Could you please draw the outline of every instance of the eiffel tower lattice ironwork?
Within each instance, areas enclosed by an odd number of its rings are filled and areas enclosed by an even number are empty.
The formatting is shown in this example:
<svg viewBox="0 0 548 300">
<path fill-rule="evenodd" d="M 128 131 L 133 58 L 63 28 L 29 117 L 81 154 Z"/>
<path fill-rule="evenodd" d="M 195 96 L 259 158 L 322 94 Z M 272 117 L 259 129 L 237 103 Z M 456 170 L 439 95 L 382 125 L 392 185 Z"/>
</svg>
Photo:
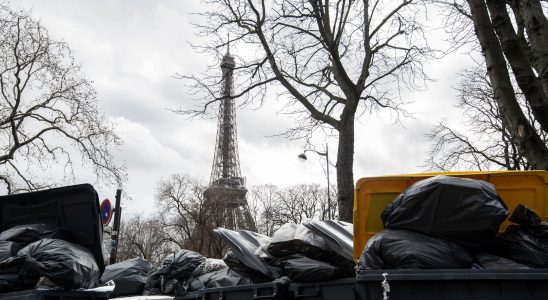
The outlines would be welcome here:
<svg viewBox="0 0 548 300">
<path fill-rule="evenodd" d="M 221 91 L 222 98 L 219 105 L 216 144 L 209 186 L 204 193 L 205 202 L 210 210 L 207 224 L 202 224 L 213 234 L 211 230 L 218 227 L 236 230 L 245 229 L 255 231 L 255 225 L 250 213 L 246 198 L 247 190 L 245 186 L 245 179 L 241 174 L 238 149 L 236 119 L 234 101 L 231 97 L 233 93 L 233 80 L 235 64 L 234 58 L 228 50 L 221 63 L 223 77 Z M 203 250 L 213 256 L 218 253 L 213 249 L 214 245 L 210 245 Z M 210 239 L 210 244 L 214 243 L 214 239 Z"/>
</svg>

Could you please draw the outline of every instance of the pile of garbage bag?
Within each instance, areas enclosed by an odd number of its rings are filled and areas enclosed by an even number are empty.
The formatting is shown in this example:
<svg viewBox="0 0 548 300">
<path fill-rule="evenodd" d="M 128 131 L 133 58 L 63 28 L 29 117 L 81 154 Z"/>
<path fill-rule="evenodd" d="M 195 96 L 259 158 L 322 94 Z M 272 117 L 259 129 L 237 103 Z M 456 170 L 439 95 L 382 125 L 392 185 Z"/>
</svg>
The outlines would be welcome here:
<svg viewBox="0 0 548 300">
<path fill-rule="evenodd" d="M 287 223 L 282 226 L 270 237 L 242 230 L 238 232 L 220 228 L 214 231 L 228 243 L 231 250 L 225 257 L 225 261 L 231 269 L 248 278 L 253 282 L 263 282 L 275 280 L 284 277 L 297 282 L 314 282 L 355 276 L 355 266 L 352 254 L 353 241 L 352 224 L 339 221 L 306 221 L 301 224 Z"/>
<path fill-rule="evenodd" d="M 517 224 L 508 226 L 504 232 L 495 239 L 495 252 L 499 255 L 525 265 L 531 268 L 548 268 L 548 223 L 542 221 L 540 217 L 524 205 L 518 205 L 512 214 L 509 220 Z"/>
<path fill-rule="evenodd" d="M 159 267 L 149 272 L 145 289 L 148 294 L 184 295 L 189 292 L 210 288 L 215 288 L 271 282 L 285 283 L 293 281 L 298 282 L 315 282 L 355 276 L 355 264 L 353 260 L 353 224 L 339 221 L 307 221 L 300 224 L 286 223 L 270 237 L 255 232 L 244 230 L 236 231 L 223 228 L 213 230 L 229 247 L 223 259 L 206 258 L 195 252 L 182 250 L 165 258 Z"/>
<path fill-rule="evenodd" d="M 101 272 L 93 254 L 86 248 L 68 241 L 68 237 L 65 231 L 53 225 L 41 224 L 29 224 L 12 227 L 0 233 L 0 293 L 38 288 L 43 288 L 63 290 L 72 290 L 90 288 L 97 286 Z"/>
<path fill-rule="evenodd" d="M 284 274 L 294 281 L 307 282 L 311 282 L 349 277 L 355 275 L 355 266 L 352 254 L 347 251 L 349 247 L 352 249 L 352 245 L 347 243 L 352 240 L 352 235 L 339 235 L 340 232 L 347 232 L 353 228 L 348 223 L 335 221 L 306 221 L 301 224 L 297 224 L 289 223 L 284 225 L 273 234 L 272 241 L 268 248 L 268 252 L 277 259 L 276 264 L 282 269 Z M 335 229 L 330 232 L 329 228 Z M 323 231 L 318 228 L 323 228 Z"/>
<path fill-rule="evenodd" d="M 493 249 L 493 245 L 501 239 L 497 237 L 499 228 L 508 216 L 509 211 L 492 184 L 480 180 L 443 176 L 435 176 L 418 182 L 410 186 L 388 205 L 381 215 L 385 230 L 376 234 L 367 243 L 359 261 L 359 272 L 381 269 L 459 269 L 482 268 L 488 269 L 525 268 L 522 262 L 516 260 Z"/>
</svg>

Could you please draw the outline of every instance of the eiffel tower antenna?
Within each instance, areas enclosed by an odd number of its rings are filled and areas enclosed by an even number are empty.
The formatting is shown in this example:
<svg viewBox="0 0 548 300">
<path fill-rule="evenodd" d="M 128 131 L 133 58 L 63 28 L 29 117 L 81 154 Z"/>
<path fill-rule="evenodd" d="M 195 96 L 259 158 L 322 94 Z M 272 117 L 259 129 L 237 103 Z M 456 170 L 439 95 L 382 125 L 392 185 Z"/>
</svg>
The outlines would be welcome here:
<svg viewBox="0 0 548 300">
<path fill-rule="evenodd" d="M 227 33 L 227 53 L 225 54 L 230 55 L 230 35 L 231 34 Z"/>
</svg>

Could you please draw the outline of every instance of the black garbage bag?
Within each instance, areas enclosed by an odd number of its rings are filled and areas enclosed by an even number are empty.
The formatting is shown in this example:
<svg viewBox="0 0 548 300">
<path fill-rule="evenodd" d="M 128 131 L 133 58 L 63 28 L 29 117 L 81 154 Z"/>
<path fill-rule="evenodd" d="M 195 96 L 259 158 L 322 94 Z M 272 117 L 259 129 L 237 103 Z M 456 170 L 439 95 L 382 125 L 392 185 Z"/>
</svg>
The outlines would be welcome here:
<svg viewBox="0 0 548 300">
<path fill-rule="evenodd" d="M 238 274 L 246 278 L 251 279 L 255 283 L 262 283 L 272 281 L 271 277 L 264 275 L 263 273 L 256 270 L 248 267 L 238 259 L 238 258 L 230 248 L 222 259 L 230 269 L 234 271 Z M 278 270 L 277 273 L 281 275 L 281 270 Z"/>
<path fill-rule="evenodd" d="M 201 276 L 197 277 L 193 277 L 189 280 L 187 292 L 191 292 L 200 290 L 205 288 L 205 284 L 204 284 L 214 272 L 203 274 Z"/>
<path fill-rule="evenodd" d="M 161 265 L 149 271 L 145 288 L 149 294 L 161 294 L 161 277 L 168 273 L 171 263 L 174 257 L 174 254 L 168 254 L 162 261 Z"/>
<path fill-rule="evenodd" d="M 297 254 L 295 255 L 287 256 L 278 260 L 277 264 L 283 269 L 285 275 L 286 275 L 292 280 L 298 282 L 316 282 L 329 280 L 333 280 L 341 278 L 343 274 L 339 268 L 326 262 L 316 260 Z M 348 277 L 352 277 L 353 274 Z"/>
<path fill-rule="evenodd" d="M 287 223 L 280 227 L 273 235 L 272 240 L 268 247 L 268 252 L 273 256 L 279 258 L 296 255 L 301 255 L 316 260 L 330 263 L 344 269 L 346 274 L 355 274 L 353 256 L 344 258 L 345 251 L 342 251 L 340 239 L 334 239 L 333 234 L 338 232 L 328 232 L 328 227 L 326 222 L 307 222 L 302 224 Z"/>
<path fill-rule="evenodd" d="M 206 261 L 206 258 L 200 254 L 196 252 L 184 249 L 182 249 L 175 253 L 173 258 L 169 266 L 169 271 L 166 277 L 168 278 L 189 278 L 194 270 L 199 266 Z"/>
<path fill-rule="evenodd" d="M 16 256 L 0 261 L 0 293 L 32 289 L 37 283 L 41 275 L 37 271 L 44 267 L 41 263 L 28 256 Z"/>
<path fill-rule="evenodd" d="M 529 267 L 525 265 L 503 257 L 499 256 L 486 252 L 479 252 L 474 254 L 477 264 L 483 269 L 498 270 L 521 269 L 529 269 Z"/>
<path fill-rule="evenodd" d="M 529 232 L 533 234 L 538 238 L 540 243 L 545 247 L 548 247 L 548 223 L 543 221 L 537 214 L 526 206 L 521 204 L 519 204 L 514 210 L 509 220 L 527 228 Z"/>
<path fill-rule="evenodd" d="M 148 280 L 153 284 L 152 288 L 154 288 L 158 280 L 160 281 L 160 290 L 162 294 L 184 295 L 188 288 L 188 282 L 194 270 L 207 259 L 199 253 L 184 249 L 183 249 L 165 258 L 161 267 L 149 276 Z"/>
<path fill-rule="evenodd" d="M 510 225 L 495 241 L 495 248 L 496 254 L 523 264 L 533 268 L 548 268 L 548 247 L 542 244 L 537 235 L 536 235 L 524 226 Z"/>
<path fill-rule="evenodd" d="M 87 249 L 81 246 L 62 240 L 46 238 L 28 245 L 20 250 L 17 255 L 30 257 L 41 264 L 33 266 L 25 265 L 25 271 L 37 273 L 41 276 L 48 277 L 52 282 L 61 286 L 68 290 L 83 288 L 92 288 L 96 286 L 98 282 L 100 274 L 99 268 L 92 253 Z M 28 269 L 35 266 L 38 269 Z"/>
<path fill-rule="evenodd" d="M 514 210 L 510 216 L 509 220 L 520 225 L 533 228 L 540 227 L 548 226 L 548 223 L 542 221 L 542 219 L 533 211 L 523 204 L 519 204 Z"/>
<path fill-rule="evenodd" d="M 418 182 L 412 185 L 403 192 L 390 204 L 386 208 L 381 215 L 385 228 L 409 230 L 452 241 L 469 248 L 480 248 L 486 246 L 494 240 L 501 224 L 509 214 L 506 206 L 497 194 L 492 184 L 479 180 L 442 176 L 435 176 Z"/>
<path fill-rule="evenodd" d="M 348 261 L 354 261 L 353 248 L 353 224 L 347 222 L 336 220 L 317 221 L 309 220 L 305 220 L 302 224 L 312 231 L 320 236 L 324 239 L 329 250 L 340 255 Z"/>
<path fill-rule="evenodd" d="M 183 249 L 175 253 L 173 259 L 172 259 L 168 269 L 168 273 L 162 277 L 162 293 L 166 294 L 185 295 L 188 288 L 188 281 L 196 268 L 205 262 L 206 258 L 199 253 Z"/>
<path fill-rule="evenodd" d="M 228 268 L 226 269 L 220 270 L 212 273 L 207 280 L 205 284 L 206 288 L 217 288 L 234 286 L 254 284 L 253 280 L 250 279 L 243 276 L 237 272 Z"/>
<path fill-rule="evenodd" d="M 464 248 L 453 242 L 440 239 L 414 232 L 403 230 L 388 229 L 378 233 L 369 239 L 359 260 L 359 271 L 368 270 L 389 269 L 468 269 L 474 264 L 474 257 Z"/>
<path fill-rule="evenodd" d="M 214 275 L 215 272 L 228 268 L 225 262 L 221 259 L 217 259 L 207 258 L 205 262 L 199 265 L 193 272 L 191 277 L 188 282 L 188 291 L 194 291 L 205 288 L 206 285 L 210 277 Z"/>
<path fill-rule="evenodd" d="M 10 257 L 14 257 L 21 248 L 21 246 L 17 243 L 9 241 L 6 241 L 0 240 L 0 261 L 2 261 Z"/>
<path fill-rule="evenodd" d="M 150 264 L 144 258 L 137 258 L 126 260 L 115 264 L 109 265 L 106 267 L 104 272 L 99 281 L 103 284 L 111 280 L 113 280 L 115 284 L 115 289 L 110 295 L 110 297 L 115 297 L 131 295 L 140 295 L 143 293 L 146 283 L 147 275 L 151 268 Z"/>
<path fill-rule="evenodd" d="M 327 245 L 324 239 L 320 236 L 316 234 L 302 224 L 287 223 L 282 226 L 273 234 L 271 242 L 268 247 L 268 251 L 273 257 L 281 258 L 297 254 L 301 254 L 305 256 L 322 260 L 328 259 L 329 255 Z"/>
<path fill-rule="evenodd" d="M 18 243 L 23 246 L 27 245 L 45 238 L 56 239 L 68 240 L 67 231 L 59 228 L 55 226 L 48 224 L 39 223 L 35 224 L 28 224 L 15 226 L 8 229 L 0 233 L 0 241 L 10 241 Z"/>
<path fill-rule="evenodd" d="M 220 236 L 229 246 L 237 260 L 248 268 L 261 273 L 271 280 L 280 277 L 280 269 L 273 267 L 270 265 L 274 260 L 266 250 L 271 241 L 270 237 L 257 233 L 245 230 L 235 231 L 223 228 L 218 228 L 213 231 Z M 230 267 L 229 261 L 227 264 Z"/>
<path fill-rule="evenodd" d="M 195 277 L 190 280 L 189 285 L 188 291 L 196 291 L 207 288 L 226 287 L 241 285 L 255 284 L 256 282 L 231 269 L 227 268 L 203 274 L 198 277 Z"/>
</svg>

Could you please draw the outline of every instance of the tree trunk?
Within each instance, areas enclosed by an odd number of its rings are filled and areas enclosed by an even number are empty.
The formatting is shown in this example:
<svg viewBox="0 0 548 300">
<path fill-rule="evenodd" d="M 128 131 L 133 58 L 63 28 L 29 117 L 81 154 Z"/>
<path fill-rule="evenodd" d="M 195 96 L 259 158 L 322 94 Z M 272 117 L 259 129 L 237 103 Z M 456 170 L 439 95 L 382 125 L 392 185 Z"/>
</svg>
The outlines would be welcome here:
<svg viewBox="0 0 548 300">
<path fill-rule="evenodd" d="M 484 0 L 468 0 L 476 33 L 483 53 L 485 57 L 488 74 L 493 88 L 494 97 L 498 104 L 504 125 L 507 127 L 515 144 L 519 146 L 521 152 L 536 169 L 548 169 L 548 149 L 535 130 L 528 121 L 517 101 L 510 79 L 506 64 L 499 42 L 491 24 L 486 5 Z"/>
<path fill-rule="evenodd" d="M 545 93 L 548 95 L 548 21 L 545 17 L 539 0 L 518 0 L 517 8 L 524 23 L 527 34 L 534 57 L 535 61 L 536 69 L 539 75 L 539 78 Z"/>
<path fill-rule="evenodd" d="M 499 38 L 502 49 L 512 69 L 513 73 L 518 85 L 522 91 L 526 100 L 529 104 L 532 112 L 535 118 L 539 123 L 544 131 L 548 132 L 548 98 L 535 74 L 528 58 L 514 29 L 507 11 L 505 2 L 497 0 L 486 0 L 490 14 L 492 23 Z"/>
<path fill-rule="evenodd" d="M 339 219 L 343 221 L 352 222 L 354 194 L 353 161 L 354 149 L 354 116 L 349 117 L 341 117 L 341 125 L 338 131 L 339 136 L 336 168 L 337 172 L 337 184 L 338 194 L 337 198 L 339 209 Z"/>
</svg>

